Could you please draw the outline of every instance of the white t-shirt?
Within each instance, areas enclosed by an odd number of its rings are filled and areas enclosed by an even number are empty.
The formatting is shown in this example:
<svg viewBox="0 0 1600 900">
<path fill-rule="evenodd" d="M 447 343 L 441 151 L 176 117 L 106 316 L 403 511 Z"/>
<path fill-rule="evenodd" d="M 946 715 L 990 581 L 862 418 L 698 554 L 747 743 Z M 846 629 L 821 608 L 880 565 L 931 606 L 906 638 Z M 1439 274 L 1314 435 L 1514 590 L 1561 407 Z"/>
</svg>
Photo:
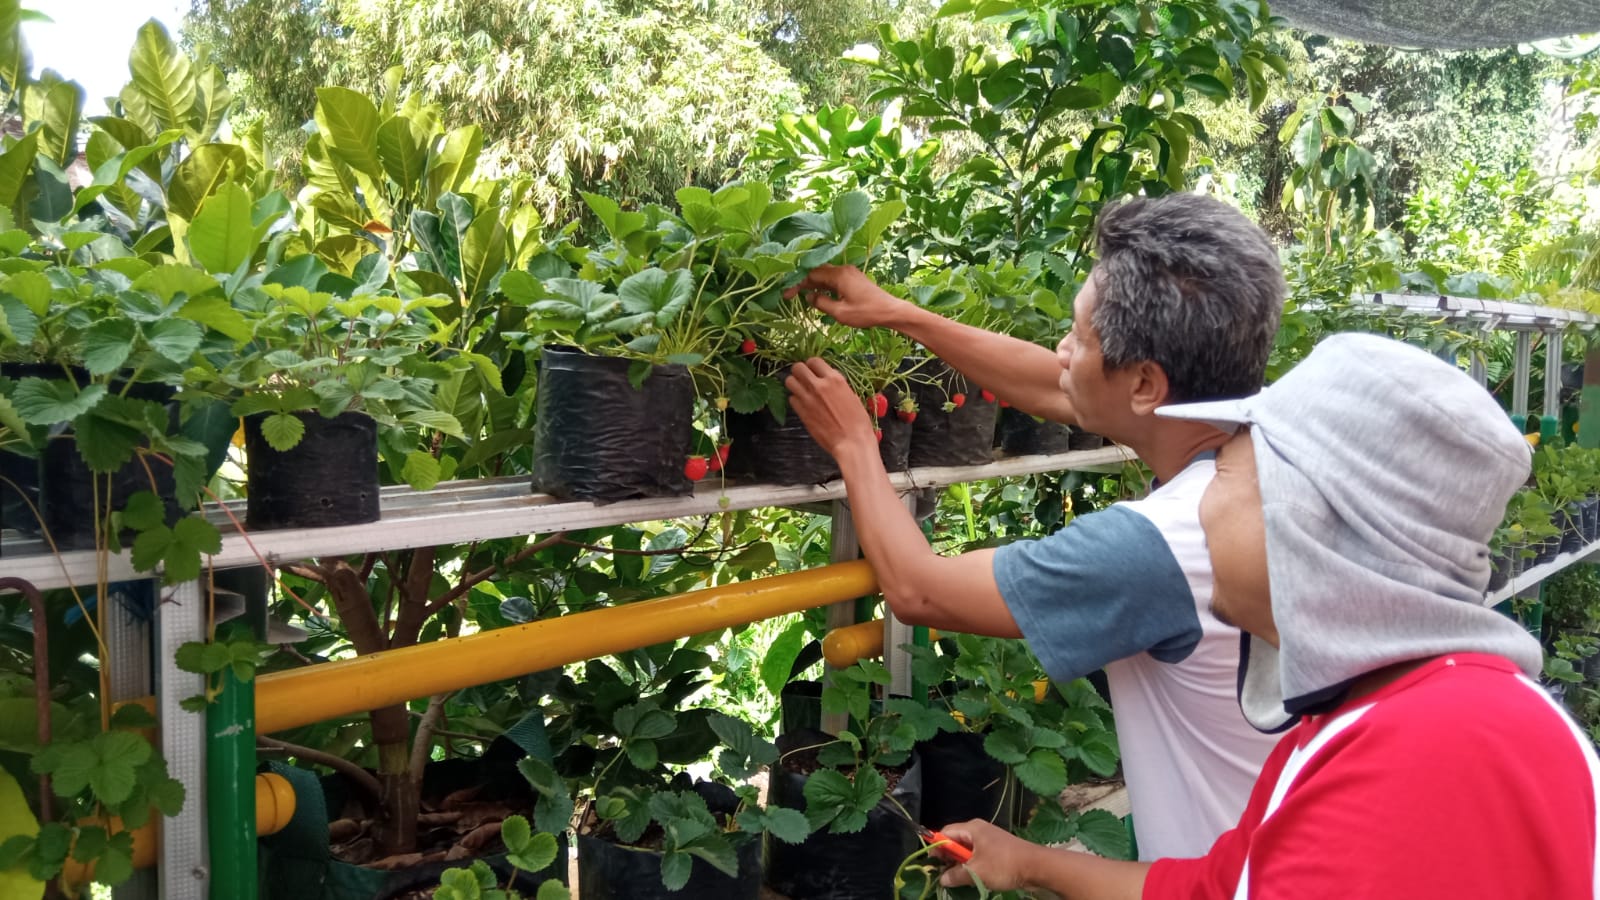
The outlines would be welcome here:
<svg viewBox="0 0 1600 900">
<path fill-rule="evenodd" d="M 1218 621 L 1209 612 L 1212 584 L 1210 561 L 1198 516 L 1199 500 L 1216 469 L 1213 456 L 1206 454 L 1143 500 L 1120 502 L 1103 511 L 1079 518 L 1048 538 L 1004 546 L 995 554 L 994 573 L 1002 594 L 1029 645 L 1054 679 L 1066 681 L 1104 667 L 1109 684 L 1140 859 L 1204 856 L 1217 837 L 1237 823 L 1263 763 L 1278 739 L 1251 727 L 1239 710 L 1236 693 L 1241 632 Z"/>
</svg>

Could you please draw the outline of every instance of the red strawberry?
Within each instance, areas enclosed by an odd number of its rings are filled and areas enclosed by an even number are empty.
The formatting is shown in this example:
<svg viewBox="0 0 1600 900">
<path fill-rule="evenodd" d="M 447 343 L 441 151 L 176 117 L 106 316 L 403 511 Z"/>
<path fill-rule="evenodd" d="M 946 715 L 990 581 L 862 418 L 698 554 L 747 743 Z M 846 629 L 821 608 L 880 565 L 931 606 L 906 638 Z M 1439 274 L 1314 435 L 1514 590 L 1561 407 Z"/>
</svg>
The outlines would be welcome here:
<svg viewBox="0 0 1600 900">
<path fill-rule="evenodd" d="M 709 471 L 709 463 L 705 456 L 696 455 L 688 458 L 684 468 L 684 473 L 690 481 L 697 482 L 703 479 Z"/>
<path fill-rule="evenodd" d="M 951 396 L 951 401 L 955 408 L 961 408 L 964 404 L 966 400 L 966 396 L 962 393 L 956 393 Z"/>
<path fill-rule="evenodd" d="M 757 345 L 753 338 L 746 338 L 740 345 L 740 352 L 744 355 L 751 355 L 755 353 L 757 349 Z"/>
<path fill-rule="evenodd" d="M 902 421 L 908 423 L 914 422 L 917 416 L 917 411 L 913 410 L 902 410 L 897 411 L 897 417 Z"/>
<path fill-rule="evenodd" d="M 717 447 L 715 454 L 708 460 L 708 470 L 711 472 L 717 472 L 721 471 L 725 464 L 731 447 L 731 442 L 725 442 Z"/>
<path fill-rule="evenodd" d="M 878 442 L 881 443 L 883 439 L 883 432 L 881 428 L 875 428 L 874 431 L 875 437 Z"/>
<path fill-rule="evenodd" d="M 987 403 L 992 403 L 996 401 L 996 395 L 987 389 L 981 389 L 980 394 L 983 401 Z"/>
<path fill-rule="evenodd" d="M 872 398 L 874 416 L 880 418 L 887 414 L 889 406 L 887 397 L 881 393 L 875 393 Z"/>
<path fill-rule="evenodd" d="M 1011 404 L 1007 401 L 1001 400 L 1000 403 L 1001 408 L 1010 408 Z"/>
</svg>

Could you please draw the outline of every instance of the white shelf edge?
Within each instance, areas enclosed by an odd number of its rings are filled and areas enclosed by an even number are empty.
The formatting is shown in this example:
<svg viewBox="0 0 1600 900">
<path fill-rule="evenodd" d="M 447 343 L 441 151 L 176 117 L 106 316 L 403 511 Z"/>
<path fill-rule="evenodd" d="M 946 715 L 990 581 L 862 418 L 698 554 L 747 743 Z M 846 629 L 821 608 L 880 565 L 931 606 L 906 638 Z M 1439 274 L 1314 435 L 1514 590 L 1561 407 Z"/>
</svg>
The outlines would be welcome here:
<svg viewBox="0 0 1600 900">
<path fill-rule="evenodd" d="M 1528 569 L 1511 578 L 1506 585 L 1495 591 L 1486 593 L 1483 603 L 1486 606 L 1494 606 L 1523 592 L 1536 587 L 1544 581 L 1570 566 L 1587 561 L 1592 557 L 1600 555 L 1600 540 L 1587 544 L 1574 552 L 1559 554 L 1551 560 Z"/>
<path fill-rule="evenodd" d="M 208 561 L 217 570 L 252 565 L 262 558 L 277 565 L 315 557 L 400 550 L 660 520 L 771 506 L 784 506 L 845 498 L 842 480 L 820 485 L 702 484 L 691 497 L 630 500 L 604 505 L 583 501 L 559 501 L 548 495 L 531 493 L 527 476 L 447 483 L 427 492 L 387 488 L 382 495 L 382 519 L 363 525 L 256 532 L 246 536 L 225 527 L 221 552 Z M 922 468 L 890 475 L 891 482 L 900 492 L 1008 476 L 1114 467 L 1137 459 L 1132 451 L 1119 445 L 1052 455 L 1008 457 L 978 466 Z M 43 589 L 95 583 L 98 564 L 94 551 L 74 551 L 57 556 L 37 550 L 38 542 L 7 541 L 5 555 L 0 557 L 0 574 L 24 579 Z M 107 579 L 113 581 L 150 577 L 134 570 L 125 552 L 107 558 Z M 226 518 L 208 504 L 208 516 L 224 524 Z M 242 519 L 242 506 L 229 505 Z"/>
</svg>

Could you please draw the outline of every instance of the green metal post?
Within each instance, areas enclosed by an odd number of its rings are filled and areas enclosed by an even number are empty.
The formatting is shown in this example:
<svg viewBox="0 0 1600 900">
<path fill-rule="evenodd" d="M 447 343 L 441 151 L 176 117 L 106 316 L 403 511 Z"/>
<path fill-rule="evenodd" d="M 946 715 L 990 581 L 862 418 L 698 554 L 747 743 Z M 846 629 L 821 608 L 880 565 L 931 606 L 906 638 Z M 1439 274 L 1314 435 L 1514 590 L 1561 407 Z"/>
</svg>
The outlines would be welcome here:
<svg viewBox="0 0 1600 900">
<path fill-rule="evenodd" d="M 1577 442 L 1582 447 L 1592 449 L 1600 447 L 1600 350 L 1590 349 L 1585 359 L 1581 392 L 1579 396 L 1579 418 Z"/>
<path fill-rule="evenodd" d="M 256 742 L 254 679 L 240 680 L 230 667 L 220 673 L 221 688 L 216 698 L 206 709 L 207 820 L 211 869 L 210 894 L 212 900 L 255 900 L 258 892 L 255 792 Z"/>
</svg>

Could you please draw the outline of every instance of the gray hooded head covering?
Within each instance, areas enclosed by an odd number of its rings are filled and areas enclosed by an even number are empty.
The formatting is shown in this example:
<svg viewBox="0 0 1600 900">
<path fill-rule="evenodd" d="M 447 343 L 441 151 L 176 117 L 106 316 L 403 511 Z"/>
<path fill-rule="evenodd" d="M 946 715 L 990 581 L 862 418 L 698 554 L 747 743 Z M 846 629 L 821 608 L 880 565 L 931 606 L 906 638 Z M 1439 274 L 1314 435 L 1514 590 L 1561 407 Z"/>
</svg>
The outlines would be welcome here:
<svg viewBox="0 0 1600 900">
<path fill-rule="evenodd" d="M 1521 626 L 1482 605 L 1490 568 L 1487 543 L 1511 495 L 1527 480 L 1532 449 L 1491 396 L 1460 370 L 1414 347 L 1376 335 L 1344 334 L 1328 338 L 1283 378 L 1252 398 L 1163 407 L 1162 416 L 1206 421 L 1226 431 L 1250 425 L 1264 510 L 1269 582 L 1279 648 L 1246 633 L 1241 660 L 1238 700 L 1248 720 L 1261 731 L 1281 731 L 1303 714 L 1326 710 L 1343 698 L 1354 678 L 1389 665 L 1454 652 L 1481 652 L 1504 656 L 1534 675 L 1543 664 L 1540 646 Z"/>
</svg>

